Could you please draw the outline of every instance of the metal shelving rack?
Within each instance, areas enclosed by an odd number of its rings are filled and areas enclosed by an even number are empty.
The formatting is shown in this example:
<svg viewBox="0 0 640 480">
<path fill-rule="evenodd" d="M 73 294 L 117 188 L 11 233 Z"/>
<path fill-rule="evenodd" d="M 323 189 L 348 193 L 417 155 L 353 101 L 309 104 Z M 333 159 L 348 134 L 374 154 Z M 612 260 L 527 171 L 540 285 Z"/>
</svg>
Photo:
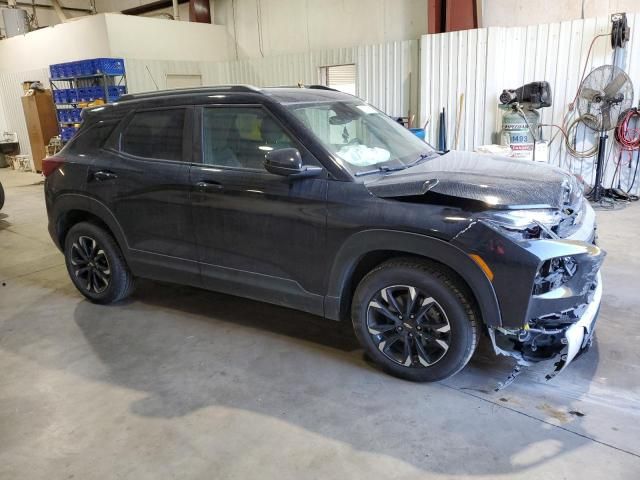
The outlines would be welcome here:
<svg viewBox="0 0 640 480">
<path fill-rule="evenodd" d="M 52 76 L 49 80 L 57 112 L 62 143 L 66 143 L 78 129 L 81 119 L 78 112 L 73 120 L 60 120 L 60 110 L 74 110 L 70 117 L 80 110 L 95 102 L 110 103 L 116 101 L 122 95 L 127 93 L 126 73 L 123 68 L 122 73 L 113 74 L 105 73 L 97 73 L 82 75 L 61 76 L 56 78 Z M 60 67 L 54 64 L 51 68 L 52 73 L 54 67 Z M 94 60 L 86 60 L 82 62 L 90 62 Z M 60 101 L 64 97 L 66 101 Z M 120 59 L 111 59 L 117 61 Z"/>
</svg>

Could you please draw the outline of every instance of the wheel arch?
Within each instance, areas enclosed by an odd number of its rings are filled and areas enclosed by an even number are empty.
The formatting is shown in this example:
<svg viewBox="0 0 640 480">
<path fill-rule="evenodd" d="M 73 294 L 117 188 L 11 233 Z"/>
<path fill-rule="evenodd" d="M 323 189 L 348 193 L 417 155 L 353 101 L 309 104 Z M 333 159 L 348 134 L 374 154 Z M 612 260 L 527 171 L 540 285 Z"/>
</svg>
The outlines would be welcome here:
<svg viewBox="0 0 640 480">
<path fill-rule="evenodd" d="M 126 239 L 118 222 L 110 210 L 103 204 L 94 198 L 78 194 L 64 194 L 57 198 L 53 210 L 53 230 L 54 240 L 61 250 L 64 246 L 64 240 L 70 228 L 77 223 L 84 221 L 89 221 L 97 224 L 108 231 L 115 239 L 122 252 L 126 256 L 128 251 Z"/>
<path fill-rule="evenodd" d="M 498 326 L 502 325 L 500 309 L 493 286 L 485 274 L 471 258 L 458 248 L 445 241 L 424 235 L 390 230 L 369 230 L 355 233 L 343 244 L 335 258 L 329 275 L 325 308 L 325 317 L 335 320 L 348 319 L 353 295 L 360 280 L 377 265 L 391 258 L 406 256 L 428 260 L 437 263 L 451 271 L 465 283 L 473 296 L 483 322 L 490 326 Z"/>
</svg>

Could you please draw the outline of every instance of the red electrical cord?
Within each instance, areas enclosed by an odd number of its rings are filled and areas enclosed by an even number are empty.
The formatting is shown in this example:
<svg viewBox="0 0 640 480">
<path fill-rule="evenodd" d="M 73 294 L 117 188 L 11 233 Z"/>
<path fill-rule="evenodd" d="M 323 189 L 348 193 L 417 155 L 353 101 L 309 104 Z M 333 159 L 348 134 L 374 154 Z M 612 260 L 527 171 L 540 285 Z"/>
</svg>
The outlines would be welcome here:
<svg viewBox="0 0 640 480">
<path fill-rule="evenodd" d="M 625 112 L 617 124 L 615 132 L 615 138 L 624 150 L 635 150 L 640 149 L 640 129 L 636 128 L 630 128 L 630 123 L 634 118 L 640 122 L 640 112 L 635 108 L 631 108 Z"/>
</svg>

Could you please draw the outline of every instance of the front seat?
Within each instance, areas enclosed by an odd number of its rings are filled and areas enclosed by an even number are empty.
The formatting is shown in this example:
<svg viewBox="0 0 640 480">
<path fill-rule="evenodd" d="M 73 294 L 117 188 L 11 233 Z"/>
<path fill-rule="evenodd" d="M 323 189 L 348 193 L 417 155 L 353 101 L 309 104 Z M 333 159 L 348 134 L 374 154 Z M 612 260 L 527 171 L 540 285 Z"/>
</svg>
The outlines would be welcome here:
<svg viewBox="0 0 640 480">
<path fill-rule="evenodd" d="M 206 164 L 233 167 L 240 167 L 241 165 L 237 157 L 229 144 L 229 135 L 231 128 L 231 119 L 229 115 L 207 115 L 205 118 L 205 141 L 203 162 Z"/>
</svg>

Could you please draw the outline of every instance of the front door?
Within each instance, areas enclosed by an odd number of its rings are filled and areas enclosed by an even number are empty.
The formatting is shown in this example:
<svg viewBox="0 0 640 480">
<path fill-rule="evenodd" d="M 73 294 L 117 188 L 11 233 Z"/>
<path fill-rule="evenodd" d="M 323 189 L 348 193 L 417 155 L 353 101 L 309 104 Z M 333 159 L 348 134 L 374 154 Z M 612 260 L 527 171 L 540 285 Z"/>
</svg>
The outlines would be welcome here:
<svg viewBox="0 0 640 480">
<path fill-rule="evenodd" d="M 263 168 L 264 154 L 272 149 L 294 147 L 300 150 L 306 164 L 320 165 L 315 158 L 293 139 L 263 106 L 210 106 L 201 109 L 202 135 L 202 163 L 191 166 L 190 179 L 194 189 L 192 196 L 193 216 L 204 284 L 212 289 L 322 314 L 323 285 L 327 183 L 326 176 L 303 179 L 293 179 L 269 173 Z"/>
</svg>

